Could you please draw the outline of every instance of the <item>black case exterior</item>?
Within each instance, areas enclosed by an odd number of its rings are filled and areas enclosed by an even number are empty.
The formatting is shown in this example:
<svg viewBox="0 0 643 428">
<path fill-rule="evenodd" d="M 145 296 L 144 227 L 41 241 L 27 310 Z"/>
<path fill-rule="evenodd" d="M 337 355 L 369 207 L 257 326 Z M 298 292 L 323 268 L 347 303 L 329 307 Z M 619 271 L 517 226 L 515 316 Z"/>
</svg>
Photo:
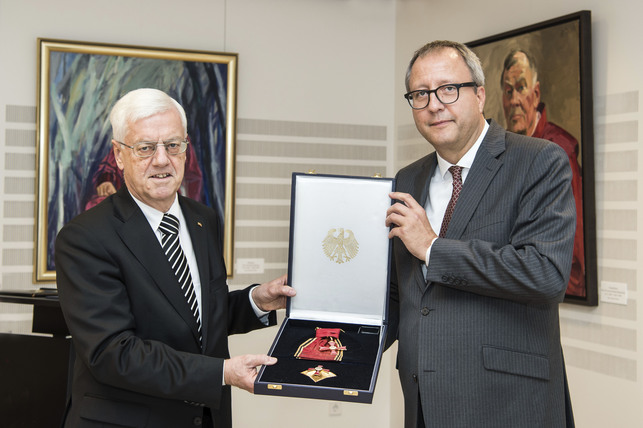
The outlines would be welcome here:
<svg viewBox="0 0 643 428">
<path fill-rule="evenodd" d="M 275 366 L 262 366 L 255 381 L 254 390 L 255 394 L 295 397 L 364 403 L 372 403 L 376 383 L 387 333 L 387 327 L 391 242 L 387 240 L 386 244 L 387 254 L 383 255 L 386 259 L 385 287 L 385 296 L 380 296 L 384 303 L 380 319 L 375 323 L 356 323 L 349 313 L 345 318 L 329 307 L 328 319 L 324 317 L 324 311 L 315 314 L 315 320 L 292 316 L 296 306 L 293 300 L 289 299 L 286 311 L 286 317 L 279 330 L 268 353 L 279 360 Z M 296 359 L 293 352 L 307 339 L 314 337 L 316 328 L 341 328 L 340 341 L 347 348 L 341 361 L 319 361 Z M 289 284 L 298 290 L 298 276 L 293 271 L 294 252 L 293 243 L 295 234 L 299 232 L 295 227 L 295 216 L 297 203 L 296 192 L 298 180 L 329 180 L 340 179 L 352 183 L 368 185 L 370 180 L 390 183 L 387 192 L 394 191 L 396 180 L 389 178 L 356 177 L 332 175 L 313 175 L 294 173 L 292 179 L 289 267 Z M 300 372 L 321 365 L 337 376 L 315 382 Z M 354 293 L 368 297 L 370 284 L 365 281 L 353 281 L 341 286 L 351 289 L 349 294 Z M 381 225 L 384 225 L 386 211 L 381 213 Z M 325 290 L 314 290 L 323 294 Z M 341 211 L 343 207 L 335 207 Z"/>
</svg>

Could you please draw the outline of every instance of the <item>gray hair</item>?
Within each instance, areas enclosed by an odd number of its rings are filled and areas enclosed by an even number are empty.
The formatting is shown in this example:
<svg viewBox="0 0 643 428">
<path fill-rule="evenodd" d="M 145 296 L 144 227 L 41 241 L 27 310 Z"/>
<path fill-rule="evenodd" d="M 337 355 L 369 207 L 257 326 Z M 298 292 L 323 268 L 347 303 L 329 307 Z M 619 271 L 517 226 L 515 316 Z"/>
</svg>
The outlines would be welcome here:
<svg viewBox="0 0 643 428">
<path fill-rule="evenodd" d="M 470 72 L 472 81 L 479 87 L 484 86 L 485 82 L 485 78 L 481 63 L 477 55 L 466 46 L 464 44 L 456 42 L 443 40 L 436 40 L 425 45 L 416 51 L 415 52 L 408 66 L 405 79 L 406 90 L 410 91 L 409 83 L 412 68 L 417 59 L 425 56 L 431 53 L 439 51 L 446 48 L 451 48 L 456 50 L 464 60 Z"/>
<path fill-rule="evenodd" d="M 536 63 L 532 55 L 528 52 L 522 49 L 514 49 L 506 56 L 503 65 L 502 72 L 500 78 L 500 84 L 502 88 L 504 85 L 504 75 L 507 70 L 517 63 L 517 59 L 514 57 L 518 53 L 523 53 L 527 60 L 530 69 L 532 73 L 533 77 L 532 85 L 535 85 L 538 79 L 538 72 Z"/>
<path fill-rule="evenodd" d="M 118 141 L 122 142 L 129 131 L 129 126 L 138 120 L 150 117 L 154 115 L 168 111 L 172 109 L 176 109 L 180 116 L 183 129 L 185 136 L 187 133 L 187 121 L 185 112 L 183 108 L 179 103 L 164 92 L 157 89 L 147 88 L 141 88 L 129 92 L 119 99 L 115 104 L 110 112 L 109 119 L 112 126 L 113 138 Z"/>
</svg>

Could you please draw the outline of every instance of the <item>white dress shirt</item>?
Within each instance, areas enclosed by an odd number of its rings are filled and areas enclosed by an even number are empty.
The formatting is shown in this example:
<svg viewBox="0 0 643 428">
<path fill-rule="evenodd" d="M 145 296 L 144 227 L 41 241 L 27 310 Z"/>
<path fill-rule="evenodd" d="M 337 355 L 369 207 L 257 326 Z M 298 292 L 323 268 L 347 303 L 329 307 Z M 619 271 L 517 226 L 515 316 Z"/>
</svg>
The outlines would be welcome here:
<svg viewBox="0 0 643 428">
<path fill-rule="evenodd" d="M 453 191 L 453 178 L 448 169 L 454 164 L 451 164 L 436 153 L 437 157 L 438 165 L 431 179 L 430 185 L 425 207 L 426 215 L 433 230 L 439 233 L 445 213 Z M 464 184 L 472 165 L 478 150 L 488 130 L 489 126 L 486 120 L 484 127 L 480 135 L 474 144 L 456 164 L 462 168 L 462 181 L 464 186 Z M 425 257 L 425 263 L 423 269 L 429 266 L 430 254 L 434 239 L 427 250 Z"/>
<path fill-rule="evenodd" d="M 201 298 L 201 281 L 194 251 L 190 235 L 188 231 L 184 217 L 178 201 L 178 197 L 176 197 L 173 204 L 167 212 L 175 216 L 179 221 L 179 241 L 187 260 L 194 289 L 197 299 L 199 310 L 201 314 L 202 303 Z M 159 229 L 164 213 L 143 203 L 132 196 L 137 204 L 141 209 L 157 237 L 158 241 L 162 244 L 162 233 Z"/>
</svg>

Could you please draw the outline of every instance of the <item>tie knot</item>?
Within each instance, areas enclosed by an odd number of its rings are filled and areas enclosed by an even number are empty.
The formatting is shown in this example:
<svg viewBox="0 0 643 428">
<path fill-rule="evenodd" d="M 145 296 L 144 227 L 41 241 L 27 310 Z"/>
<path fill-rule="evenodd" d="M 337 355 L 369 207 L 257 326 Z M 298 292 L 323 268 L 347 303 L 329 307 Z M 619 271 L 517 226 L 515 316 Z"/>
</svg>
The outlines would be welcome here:
<svg viewBox="0 0 643 428">
<path fill-rule="evenodd" d="M 461 175 L 462 169 L 463 167 L 455 165 L 454 165 L 449 168 L 449 172 L 452 174 L 453 178 L 454 181 L 461 182 L 462 180 Z"/>
<path fill-rule="evenodd" d="M 160 224 L 159 229 L 162 233 L 167 234 L 177 235 L 179 230 L 179 222 L 178 218 L 171 214 L 165 213 Z"/>
</svg>

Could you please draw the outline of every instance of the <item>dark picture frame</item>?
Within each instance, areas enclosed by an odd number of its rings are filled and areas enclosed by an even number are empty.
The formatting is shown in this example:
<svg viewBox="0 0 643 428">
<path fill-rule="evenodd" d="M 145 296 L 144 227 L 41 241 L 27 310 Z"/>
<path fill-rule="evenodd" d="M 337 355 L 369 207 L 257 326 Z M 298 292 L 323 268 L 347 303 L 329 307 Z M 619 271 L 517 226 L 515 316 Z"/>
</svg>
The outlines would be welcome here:
<svg viewBox="0 0 643 428">
<path fill-rule="evenodd" d="M 112 134 L 108 116 L 112 106 L 125 93 L 141 87 L 150 87 L 162 90 L 178 101 L 186 110 L 189 144 L 184 180 L 180 192 L 213 207 L 219 214 L 223 239 L 223 251 L 228 276 L 232 275 L 233 259 L 235 135 L 236 116 L 237 54 L 69 41 L 38 38 L 38 66 L 36 215 L 34 257 L 34 282 L 55 282 L 54 242 L 58 231 L 72 218 L 102 200 L 96 193 L 96 187 L 106 176 L 118 183 L 120 173 L 110 158 Z"/>
<path fill-rule="evenodd" d="M 503 100 L 507 106 L 511 91 L 503 83 L 505 58 L 515 49 L 526 51 L 537 67 L 537 79 L 539 83 L 540 107 L 544 109 L 541 118 L 546 117 L 546 121 L 555 124 L 571 135 L 578 143 L 579 156 L 571 155 L 569 143 L 567 149 L 571 164 L 576 156 L 582 189 L 582 201 L 582 216 L 577 220 L 582 221 L 582 239 L 575 241 L 575 260 L 569 285 L 564 302 L 590 306 L 598 305 L 596 246 L 594 148 L 592 70 L 591 11 L 580 11 L 574 13 L 466 43 L 480 57 L 486 78 L 485 90 L 486 94 L 485 117 L 491 118 L 506 128 L 510 128 L 503 109 Z M 584 274 L 581 265 L 584 261 Z"/>
</svg>

